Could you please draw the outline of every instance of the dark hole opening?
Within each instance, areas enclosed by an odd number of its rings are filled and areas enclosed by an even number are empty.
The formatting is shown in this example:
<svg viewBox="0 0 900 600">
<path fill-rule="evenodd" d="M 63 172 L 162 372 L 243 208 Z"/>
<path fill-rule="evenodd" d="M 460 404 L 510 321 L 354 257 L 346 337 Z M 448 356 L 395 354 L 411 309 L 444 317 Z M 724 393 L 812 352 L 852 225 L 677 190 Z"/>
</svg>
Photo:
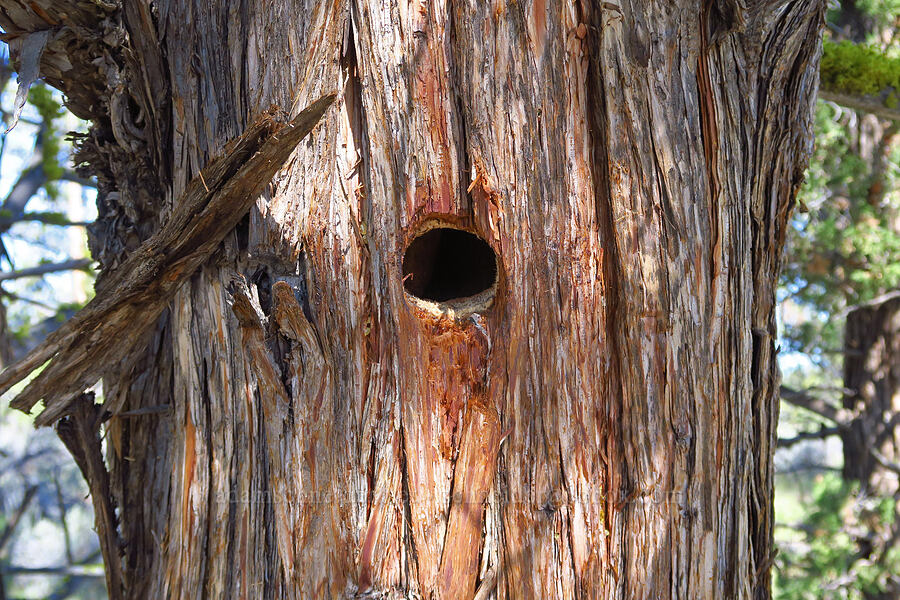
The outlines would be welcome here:
<svg viewBox="0 0 900 600">
<path fill-rule="evenodd" d="M 426 300 L 440 302 L 476 295 L 490 288 L 496 280 L 497 270 L 495 253 L 486 242 L 472 233 L 452 228 L 434 228 L 415 238 L 406 250 L 403 261 L 404 286 L 410 294 Z"/>
</svg>

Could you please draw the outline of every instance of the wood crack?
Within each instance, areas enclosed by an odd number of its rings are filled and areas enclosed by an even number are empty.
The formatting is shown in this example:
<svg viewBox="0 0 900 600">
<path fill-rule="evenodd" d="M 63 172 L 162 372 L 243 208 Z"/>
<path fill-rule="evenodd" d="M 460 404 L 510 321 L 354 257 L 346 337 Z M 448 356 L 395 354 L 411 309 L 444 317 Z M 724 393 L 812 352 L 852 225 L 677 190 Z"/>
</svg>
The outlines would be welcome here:
<svg viewBox="0 0 900 600">
<path fill-rule="evenodd" d="M 403 539 L 407 545 L 412 558 L 414 568 L 412 573 L 407 572 L 406 574 L 408 581 L 412 582 L 412 577 L 417 575 L 419 571 L 419 562 L 414 533 L 412 529 L 412 512 L 410 498 L 408 464 L 406 449 L 406 434 L 402 419 L 400 419 L 399 431 L 400 435 L 399 447 L 401 478 L 401 490 L 404 516 L 403 521 L 404 522 Z"/>
</svg>

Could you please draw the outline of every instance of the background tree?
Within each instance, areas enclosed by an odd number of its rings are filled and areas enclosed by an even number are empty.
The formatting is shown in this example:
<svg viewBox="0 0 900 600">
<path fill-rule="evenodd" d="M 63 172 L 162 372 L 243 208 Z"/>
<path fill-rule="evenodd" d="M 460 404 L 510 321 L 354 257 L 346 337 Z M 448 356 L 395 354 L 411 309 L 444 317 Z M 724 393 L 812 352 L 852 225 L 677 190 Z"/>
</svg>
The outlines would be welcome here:
<svg viewBox="0 0 900 600">
<path fill-rule="evenodd" d="M 896 94 L 900 87 L 900 42 L 897 38 L 899 6 L 894 2 L 844 2 L 830 11 L 822 67 L 823 86 L 833 86 L 823 98 L 842 101 L 834 86 L 843 86 L 844 92 L 868 95 L 869 101 L 849 102 L 850 109 L 830 101 L 818 104 L 816 120 L 816 146 L 788 243 L 783 281 L 786 358 L 786 400 L 804 410 L 786 407 L 784 425 L 792 430 L 779 444 L 789 447 L 779 461 L 783 475 L 776 487 L 781 491 L 779 586 L 783 598 L 893 598 L 900 594 L 897 501 L 898 487 L 891 467 L 896 459 L 892 439 L 897 435 L 894 374 L 900 366 L 900 355 L 893 346 L 893 295 L 900 285 L 900 151 Z M 815 437 L 836 439 L 832 446 L 801 443 Z M 808 507 L 792 506 L 798 499 Z"/>
</svg>

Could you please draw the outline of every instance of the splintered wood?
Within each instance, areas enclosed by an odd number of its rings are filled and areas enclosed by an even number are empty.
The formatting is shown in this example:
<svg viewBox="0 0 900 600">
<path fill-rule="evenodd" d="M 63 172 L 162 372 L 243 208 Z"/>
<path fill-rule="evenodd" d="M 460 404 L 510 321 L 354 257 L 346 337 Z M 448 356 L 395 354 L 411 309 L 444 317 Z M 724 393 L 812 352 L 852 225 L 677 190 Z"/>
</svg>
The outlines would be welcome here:
<svg viewBox="0 0 900 600">
<path fill-rule="evenodd" d="M 225 156 L 211 162 L 183 194 L 166 224 L 120 266 L 98 281 L 95 298 L 21 361 L 0 373 L 0 393 L 4 393 L 49 360 L 46 366 L 11 403 L 13 407 L 28 412 L 41 399 L 46 406 L 36 419 L 37 426 L 51 424 L 67 413 L 71 399 L 95 383 L 107 369 L 125 355 L 144 338 L 185 280 L 212 255 L 227 234 L 231 232 L 300 141 L 310 132 L 335 97 L 331 95 L 320 99 L 285 126 L 266 114 L 228 147 Z"/>
</svg>

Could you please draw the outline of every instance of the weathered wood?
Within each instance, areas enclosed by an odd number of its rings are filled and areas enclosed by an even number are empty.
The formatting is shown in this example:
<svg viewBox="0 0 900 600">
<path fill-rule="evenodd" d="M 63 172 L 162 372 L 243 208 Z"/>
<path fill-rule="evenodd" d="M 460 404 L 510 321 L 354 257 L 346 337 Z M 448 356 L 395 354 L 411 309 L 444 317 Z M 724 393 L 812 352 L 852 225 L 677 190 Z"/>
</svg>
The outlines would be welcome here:
<svg viewBox="0 0 900 600">
<path fill-rule="evenodd" d="M 94 402 L 94 393 L 85 393 L 71 400 L 67 416 L 59 421 L 57 428 L 58 435 L 73 457 L 88 485 L 94 511 L 95 529 L 98 535 L 106 573 L 107 589 L 110 600 L 124 600 L 125 583 L 121 561 L 120 543 L 115 507 L 110 488 L 109 474 L 104 463 L 100 434 L 100 428 L 103 411 L 102 407 Z"/>
<path fill-rule="evenodd" d="M 177 292 L 146 350 L 106 373 L 106 400 L 125 414 L 167 404 L 171 411 L 109 421 L 111 487 L 122 510 L 123 566 L 131 595 L 138 597 L 397 598 L 767 598 L 772 557 L 772 469 L 779 389 L 775 355 L 774 292 L 790 210 L 808 157 L 824 5 L 820 2 L 647 2 L 396 3 L 284 0 L 262 3 L 154 1 L 154 28 L 128 51 L 160 45 L 157 59 L 122 62 L 128 81 L 152 81 L 143 71 L 167 71 L 170 113 L 166 151 L 141 150 L 148 165 L 162 155 L 161 215 L 210 159 L 270 105 L 289 107 L 341 85 L 341 100 L 250 211 L 250 219 Z M 412 298 L 404 287 L 402 261 L 409 242 L 434 225 L 467 229 L 485 241 L 496 256 L 498 280 L 484 303 L 459 301 L 452 312 Z M 86 154 L 103 168 L 109 187 L 102 197 L 109 214 L 156 214 L 98 132 Z M 98 242 L 106 265 L 128 256 L 127 236 L 110 224 Z M 131 136 L 126 118 L 122 143 L 149 136 L 150 123 Z M 130 193 L 116 197 L 119 179 Z"/>
<path fill-rule="evenodd" d="M 50 362 L 11 402 L 11 406 L 27 412 L 41 399 L 47 407 L 35 418 L 36 425 L 48 425 L 68 412 L 68 399 L 94 384 L 108 367 L 131 350 L 155 323 L 183 282 L 212 255 L 226 235 L 231 232 L 299 143 L 313 128 L 335 97 L 330 95 L 317 100 L 288 124 L 282 125 L 271 116 L 262 117 L 231 145 L 224 156 L 211 162 L 186 189 L 166 224 L 138 250 L 97 284 L 96 295 L 85 307 L 18 363 L 0 372 L 0 393 L 4 393 L 45 362 Z"/>
</svg>

